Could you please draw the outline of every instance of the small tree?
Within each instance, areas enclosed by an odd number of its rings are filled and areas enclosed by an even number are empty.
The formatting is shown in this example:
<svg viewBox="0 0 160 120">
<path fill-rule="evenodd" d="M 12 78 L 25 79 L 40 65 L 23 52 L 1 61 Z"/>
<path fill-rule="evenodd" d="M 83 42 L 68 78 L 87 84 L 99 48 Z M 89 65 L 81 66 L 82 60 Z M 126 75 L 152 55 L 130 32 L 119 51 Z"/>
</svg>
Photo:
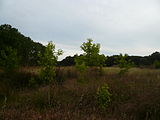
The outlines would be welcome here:
<svg viewBox="0 0 160 120">
<path fill-rule="evenodd" d="M 111 97 L 112 95 L 109 91 L 109 89 L 108 84 L 104 84 L 103 86 L 97 89 L 97 91 L 96 95 L 97 101 L 99 105 L 102 109 L 105 109 L 110 105 L 111 101 Z"/>
<path fill-rule="evenodd" d="M 4 71 L 8 73 L 8 72 L 11 73 L 18 68 L 19 65 L 20 57 L 18 57 L 17 52 L 16 50 L 11 48 L 12 47 L 5 47 L 5 49 L 0 51 L 0 65 Z"/>
<path fill-rule="evenodd" d="M 79 56 L 78 55 L 75 59 L 76 66 L 78 66 L 82 68 L 82 67 L 85 68 L 92 66 L 95 66 L 100 68 L 100 72 L 102 70 L 102 66 L 103 66 L 105 61 L 105 57 L 106 56 L 102 55 L 99 54 L 100 50 L 100 44 L 91 43 L 94 41 L 91 39 L 87 39 L 87 42 L 85 42 L 80 46 L 83 51 L 84 51 L 83 55 Z M 85 66 L 87 67 L 84 67 Z"/>
<path fill-rule="evenodd" d="M 91 39 L 87 39 L 87 42 L 85 42 L 80 46 L 81 48 L 84 52 L 84 54 L 83 54 L 85 58 L 83 59 L 86 65 L 89 66 L 103 66 L 103 65 L 105 61 L 105 57 L 106 56 L 102 55 L 99 54 L 100 50 L 100 44 L 91 43 L 94 41 Z"/>
<path fill-rule="evenodd" d="M 75 65 L 77 69 L 80 73 L 80 74 L 79 78 L 80 82 L 84 82 L 85 78 L 85 74 L 87 69 L 87 67 L 84 61 L 85 57 L 81 55 L 82 56 L 76 56 L 75 58 L 75 62 L 76 64 Z"/>
<path fill-rule="evenodd" d="M 116 62 L 120 68 L 120 70 L 119 74 L 121 75 L 127 72 L 128 72 L 128 71 L 134 64 L 131 60 L 127 60 L 128 55 L 126 54 L 124 55 L 120 54 L 117 58 Z"/>
<path fill-rule="evenodd" d="M 58 59 L 58 56 L 62 55 L 63 51 L 59 49 L 58 51 L 55 51 L 55 45 L 51 42 L 50 41 L 46 47 L 44 55 L 43 55 L 40 53 L 39 52 L 40 60 L 39 62 L 42 67 L 40 74 L 40 78 L 44 81 L 45 84 L 49 84 L 49 90 L 48 94 L 49 106 L 50 104 L 50 94 L 51 84 L 54 79 L 55 81 L 55 75 L 56 75 L 55 71 L 55 67 Z"/>
<path fill-rule="evenodd" d="M 101 55 L 99 54 L 100 50 L 100 44 L 91 43 L 94 41 L 91 39 L 87 39 L 87 42 L 85 42 L 80 46 L 83 51 L 84 51 L 83 55 L 82 55 L 75 57 L 76 68 L 80 71 L 80 75 L 81 77 L 79 78 L 85 78 L 84 74 L 85 74 L 86 69 L 89 67 L 93 67 L 93 66 L 101 68 L 99 70 L 100 73 L 102 73 L 102 67 L 104 64 L 105 60 L 105 56 L 103 55 Z"/>
</svg>

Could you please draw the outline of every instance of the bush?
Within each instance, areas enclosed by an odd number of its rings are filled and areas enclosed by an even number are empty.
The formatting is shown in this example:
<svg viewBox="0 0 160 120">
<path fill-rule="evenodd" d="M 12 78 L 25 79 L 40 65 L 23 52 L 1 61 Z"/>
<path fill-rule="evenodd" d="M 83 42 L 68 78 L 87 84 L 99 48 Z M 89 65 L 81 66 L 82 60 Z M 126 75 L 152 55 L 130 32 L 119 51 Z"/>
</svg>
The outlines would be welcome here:
<svg viewBox="0 0 160 120">
<path fill-rule="evenodd" d="M 154 63 L 154 67 L 157 69 L 160 69 L 160 61 L 155 61 Z"/>
<path fill-rule="evenodd" d="M 128 61 L 127 59 L 128 55 L 127 54 L 123 55 L 121 54 L 115 59 L 117 59 L 116 62 L 118 65 L 120 69 L 120 70 L 119 74 L 122 75 L 126 73 L 127 71 L 128 73 L 128 71 L 132 66 L 133 68 L 134 63 L 129 59 Z"/>
<path fill-rule="evenodd" d="M 109 105 L 111 102 L 111 96 L 112 96 L 110 92 L 109 93 L 109 88 L 107 84 L 103 85 L 102 87 L 98 88 L 96 96 L 97 97 L 97 101 L 99 105 L 102 109 L 106 109 Z"/>
<path fill-rule="evenodd" d="M 0 65 L 4 71 L 10 74 L 14 72 L 13 71 L 19 67 L 19 63 L 20 59 L 17 54 L 17 51 L 16 50 L 11 48 L 12 47 L 6 47 L 5 49 L 0 51 Z"/>
<path fill-rule="evenodd" d="M 86 77 L 85 77 L 87 69 L 88 69 L 88 65 L 87 67 L 84 61 L 85 57 L 84 59 L 84 56 L 76 56 L 75 59 L 75 64 L 76 62 L 75 67 L 77 69 L 79 73 L 78 78 L 78 82 L 82 83 L 86 82 Z"/>
<path fill-rule="evenodd" d="M 40 57 L 40 61 L 38 61 L 42 67 L 40 74 L 40 78 L 44 81 L 44 83 L 50 84 L 53 80 L 55 80 L 56 75 L 55 71 L 55 67 L 57 63 L 58 57 L 58 56 L 62 55 L 63 51 L 62 50 L 58 50 L 56 53 L 55 49 L 55 45 L 51 42 L 50 41 L 46 47 L 44 55 L 43 56 L 40 52 L 38 55 Z"/>
</svg>

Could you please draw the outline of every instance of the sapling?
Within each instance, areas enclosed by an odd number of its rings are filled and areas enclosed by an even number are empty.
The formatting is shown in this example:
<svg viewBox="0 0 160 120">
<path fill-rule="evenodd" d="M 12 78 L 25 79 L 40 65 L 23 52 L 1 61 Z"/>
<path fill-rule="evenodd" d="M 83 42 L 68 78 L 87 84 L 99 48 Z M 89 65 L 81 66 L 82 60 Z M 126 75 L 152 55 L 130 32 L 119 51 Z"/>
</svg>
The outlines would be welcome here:
<svg viewBox="0 0 160 120">
<path fill-rule="evenodd" d="M 49 84 L 48 97 L 49 104 L 50 106 L 51 102 L 50 98 L 52 97 L 50 97 L 51 95 L 50 90 L 51 92 L 51 84 L 53 80 L 54 82 L 56 74 L 55 71 L 55 67 L 57 63 L 58 57 L 59 56 L 63 54 L 63 51 L 59 49 L 57 52 L 55 49 L 55 45 L 51 42 L 50 41 L 46 47 L 44 54 L 43 56 L 40 52 L 39 54 L 40 60 L 39 62 L 42 67 L 41 71 L 40 72 L 40 77 L 45 84 Z"/>
<path fill-rule="evenodd" d="M 100 44 L 91 43 L 94 41 L 91 39 L 87 39 L 87 42 L 85 42 L 79 47 L 85 52 L 81 55 L 76 57 L 75 59 L 76 67 L 78 70 L 79 71 L 84 74 L 81 75 L 85 76 L 84 75 L 88 67 L 96 67 L 100 68 L 99 70 L 101 74 L 102 72 L 102 68 L 104 64 L 106 59 L 104 55 L 101 55 L 99 54 L 100 50 Z"/>
<path fill-rule="evenodd" d="M 120 69 L 120 70 L 119 74 L 122 75 L 127 72 L 128 72 L 128 71 L 134 64 L 131 60 L 127 60 L 128 55 L 126 54 L 124 55 L 120 54 L 117 58 L 116 62 L 118 65 Z"/>
</svg>

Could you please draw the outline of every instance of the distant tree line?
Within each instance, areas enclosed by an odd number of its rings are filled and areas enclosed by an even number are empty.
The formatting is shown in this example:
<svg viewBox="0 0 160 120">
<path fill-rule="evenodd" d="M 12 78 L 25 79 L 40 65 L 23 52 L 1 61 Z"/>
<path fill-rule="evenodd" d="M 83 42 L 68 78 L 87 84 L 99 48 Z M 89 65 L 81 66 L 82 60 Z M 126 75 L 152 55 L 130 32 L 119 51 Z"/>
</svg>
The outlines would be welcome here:
<svg viewBox="0 0 160 120">
<path fill-rule="evenodd" d="M 156 61 L 160 61 L 160 52 L 154 52 L 154 53 L 148 56 L 143 56 L 145 57 L 139 56 L 127 56 L 126 58 L 127 60 L 131 60 L 134 64 L 136 67 L 141 67 L 145 66 L 143 67 L 149 66 L 153 66 Z M 75 65 L 74 58 L 77 56 L 75 55 L 73 56 L 68 56 L 64 59 L 61 61 L 59 61 L 59 65 L 62 66 L 73 66 Z M 120 55 L 115 55 L 111 56 L 106 56 L 106 58 L 104 66 L 110 67 L 113 66 L 117 65 L 116 61 L 117 59 Z"/>
<path fill-rule="evenodd" d="M 3 59 L 4 55 L 7 55 L 7 51 L 14 51 L 17 56 L 19 57 L 20 65 L 23 66 L 35 66 L 39 65 L 37 61 L 39 61 L 40 57 L 38 55 L 39 51 L 43 56 L 46 47 L 44 46 L 40 43 L 35 42 L 28 37 L 26 37 L 17 30 L 19 29 L 14 28 L 10 25 L 6 24 L 0 26 L 0 59 Z M 136 67 L 156 66 L 160 66 L 160 53 L 158 52 L 156 52 L 152 54 L 151 55 L 142 57 L 143 56 L 128 56 L 124 59 L 128 60 L 131 60 L 134 64 Z M 90 57 L 94 58 L 96 55 L 96 54 L 91 56 L 88 54 L 85 55 L 83 54 L 80 55 L 68 56 L 64 59 L 61 61 L 59 61 L 57 65 L 60 66 L 74 66 L 75 64 L 75 59 L 76 57 L 85 58 L 82 56 L 87 56 L 86 59 Z M 105 57 L 103 66 L 108 66 L 108 67 L 117 65 L 116 59 L 121 56 L 119 55 L 108 56 L 100 55 L 97 60 L 100 60 L 101 57 Z M 94 61 L 88 62 L 91 63 L 97 63 L 97 62 L 93 60 Z M 83 47 L 84 51 L 86 49 L 84 45 Z M 98 45 L 94 47 L 99 47 Z"/>
</svg>

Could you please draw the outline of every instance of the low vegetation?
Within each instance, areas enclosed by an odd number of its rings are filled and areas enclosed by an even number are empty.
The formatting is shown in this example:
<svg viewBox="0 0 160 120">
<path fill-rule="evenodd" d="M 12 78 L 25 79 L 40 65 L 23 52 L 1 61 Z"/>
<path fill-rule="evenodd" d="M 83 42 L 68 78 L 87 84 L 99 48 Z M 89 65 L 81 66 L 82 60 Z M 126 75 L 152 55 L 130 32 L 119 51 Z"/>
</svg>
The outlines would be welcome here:
<svg viewBox="0 0 160 120">
<path fill-rule="evenodd" d="M 0 104 L 1 102 L 0 118 L 3 120 L 7 119 L 12 120 L 16 119 L 19 120 L 23 119 L 27 120 L 31 119 L 35 120 L 42 119 L 66 119 L 71 120 L 78 119 L 82 120 L 87 119 L 117 119 L 124 120 L 128 119 L 135 120 L 140 120 L 144 119 L 149 120 L 158 120 L 160 117 L 159 112 L 160 114 L 159 104 L 160 106 L 160 96 L 159 92 L 160 88 L 160 70 L 150 69 L 146 69 L 132 68 L 125 74 L 121 77 L 119 77 L 120 68 L 103 68 L 104 74 L 100 76 L 96 76 L 96 72 L 94 68 L 88 69 L 86 73 L 85 71 L 87 82 L 88 83 L 82 84 L 77 81 L 79 74 L 74 67 L 66 67 L 60 69 L 61 75 L 64 79 L 62 85 L 54 84 L 51 85 L 50 93 L 50 104 L 48 104 L 47 96 L 49 86 L 47 85 L 40 84 L 33 88 L 28 86 L 28 80 L 35 78 L 35 80 L 39 80 L 38 76 L 34 74 L 29 69 L 23 73 L 13 76 L 13 80 L 17 79 L 18 86 L 9 90 L 10 87 L 5 86 L 5 88 L 1 83 L 1 95 Z M 37 71 L 37 68 L 31 68 Z M 1 76 L 2 79 L 5 79 L 4 76 Z"/>
<path fill-rule="evenodd" d="M 120 70 L 119 74 L 122 75 L 126 73 L 127 71 L 128 73 L 128 71 L 132 66 L 133 68 L 134 63 L 129 59 L 128 61 L 127 59 L 128 55 L 127 54 L 123 55 L 121 54 L 117 57 L 116 64 L 119 66 Z"/>
<path fill-rule="evenodd" d="M 157 69 L 160 69 L 160 61 L 156 60 L 154 63 L 154 67 Z"/>
<path fill-rule="evenodd" d="M 13 28 L 9 25 L 2 25 L 0 28 L 0 99 L 0 120 L 50 120 L 54 119 L 67 120 L 131 120 L 160 120 L 160 67 L 159 61 L 160 59 L 160 53 L 156 52 L 148 57 L 131 57 L 126 54 L 122 55 L 107 57 L 100 53 L 100 44 L 93 43 L 93 39 L 89 39 L 80 46 L 84 53 L 80 55 L 76 55 L 73 57 L 68 57 L 60 62 L 58 62 L 58 56 L 62 55 L 63 51 L 61 50 L 56 51 L 55 46 L 51 41 L 46 47 L 38 43 L 34 43 L 31 39 L 26 37 L 19 33 L 17 29 Z M 71 60 L 71 66 L 65 67 L 61 66 L 61 62 L 67 64 Z M 15 44 L 10 44 L 11 40 Z M 105 67 L 107 66 L 113 66 L 111 67 Z"/>
</svg>

